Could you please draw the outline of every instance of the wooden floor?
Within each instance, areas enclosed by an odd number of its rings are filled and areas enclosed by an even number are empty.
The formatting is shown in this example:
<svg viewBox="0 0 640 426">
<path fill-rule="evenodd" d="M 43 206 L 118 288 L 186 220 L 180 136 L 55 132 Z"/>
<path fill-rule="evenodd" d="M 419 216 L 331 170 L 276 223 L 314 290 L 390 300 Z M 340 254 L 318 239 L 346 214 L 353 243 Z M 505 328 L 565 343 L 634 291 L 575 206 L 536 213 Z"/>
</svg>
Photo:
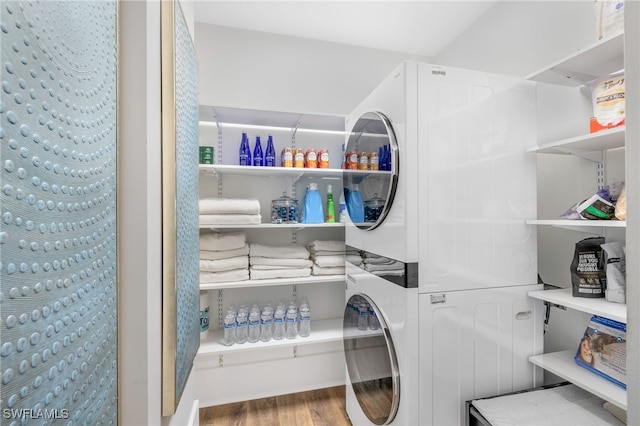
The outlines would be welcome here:
<svg viewBox="0 0 640 426">
<path fill-rule="evenodd" d="M 211 407 L 201 408 L 199 414 L 199 422 L 201 426 L 215 425 L 220 426 L 234 425 L 241 426 L 277 426 L 281 425 L 292 426 L 350 426 L 351 424 L 346 414 L 345 405 L 345 386 L 339 386 L 330 388 L 266 398 Z"/>
</svg>

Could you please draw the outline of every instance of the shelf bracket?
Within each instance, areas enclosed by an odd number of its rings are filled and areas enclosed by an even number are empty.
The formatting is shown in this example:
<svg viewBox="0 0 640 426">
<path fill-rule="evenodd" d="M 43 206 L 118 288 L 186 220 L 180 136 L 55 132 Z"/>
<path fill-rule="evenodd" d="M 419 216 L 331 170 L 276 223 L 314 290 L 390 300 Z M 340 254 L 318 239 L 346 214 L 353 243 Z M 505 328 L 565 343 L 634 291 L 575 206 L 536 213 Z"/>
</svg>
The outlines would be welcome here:
<svg viewBox="0 0 640 426">
<path fill-rule="evenodd" d="M 543 302 L 546 308 L 544 319 L 543 329 L 545 334 L 548 331 L 551 311 L 551 307 L 555 307 L 562 310 L 566 311 L 567 309 L 565 306 L 556 304 L 548 301 Z"/>
<path fill-rule="evenodd" d="M 297 346 L 293 346 L 293 358 L 297 358 Z"/>
<path fill-rule="evenodd" d="M 582 158 L 586 159 L 593 162 L 602 163 L 603 159 L 603 151 L 575 148 L 557 147 L 555 148 L 559 153 L 570 154 Z"/>
<path fill-rule="evenodd" d="M 218 367 L 223 367 L 224 365 L 224 361 L 223 356 L 221 353 L 219 356 L 218 363 Z"/>
</svg>

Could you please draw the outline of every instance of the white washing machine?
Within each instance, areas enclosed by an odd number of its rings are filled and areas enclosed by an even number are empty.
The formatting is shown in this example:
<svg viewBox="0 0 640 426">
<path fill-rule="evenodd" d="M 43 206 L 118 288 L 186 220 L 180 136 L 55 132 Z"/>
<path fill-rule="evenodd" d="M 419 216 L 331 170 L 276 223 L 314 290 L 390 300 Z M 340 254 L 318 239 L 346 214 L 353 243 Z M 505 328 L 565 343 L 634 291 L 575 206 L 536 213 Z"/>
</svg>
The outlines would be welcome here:
<svg viewBox="0 0 640 426">
<path fill-rule="evenodd" d="M 345 318 L 345 354 L 347 365 L 347 411 L 354 424 L 443 425 L 463 423 L 464 400 L 522 389 L 537 385 L 537 371 L 527 360 L 528 356 L 542 351 L 542 305 L 528 298 L 527 292 L 537 288 L 536 231 L 524 222 L 536 213 L 535 158 L 525 151 L 536 143 L 535 85 L 514 78 L 408 61 L 403 63 L 364 100 L 347 119 L 347 163 L 366 154 L 379 161 L 379 170 L 347 169 L 344 175 L 346 200 L 356 189 L 364 201 L 364 214 L 348 203 L 349 218 L 345 233 L 347 247 L 364 255 L 361 264 L 348 264 Z M 348 318 L 354 312 L 352 295 L 358 304 L 372 306 L 368 318 L 374 318 L 374 329 L 358 330 Z M 377 370 L 388 364 L 387 372 Z"/>
</svg>

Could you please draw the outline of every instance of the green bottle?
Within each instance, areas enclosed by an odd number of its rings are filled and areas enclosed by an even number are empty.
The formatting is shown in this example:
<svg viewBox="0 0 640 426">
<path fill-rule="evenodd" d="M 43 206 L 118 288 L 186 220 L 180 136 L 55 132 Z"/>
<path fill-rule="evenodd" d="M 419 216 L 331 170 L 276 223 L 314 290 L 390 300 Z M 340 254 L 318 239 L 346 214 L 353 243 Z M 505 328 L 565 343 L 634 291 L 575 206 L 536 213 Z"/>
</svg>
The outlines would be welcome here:
<svg viewBox="0 0 640 426">
<path fill-rule="evenodd" d="M 332 186 L 328 184 L 327 189 L 327 200 L 326 217 L 325 222 L 328 223 L 335 223 L 335 218 L 334 203 L 332 191 Z"/>
</svg>

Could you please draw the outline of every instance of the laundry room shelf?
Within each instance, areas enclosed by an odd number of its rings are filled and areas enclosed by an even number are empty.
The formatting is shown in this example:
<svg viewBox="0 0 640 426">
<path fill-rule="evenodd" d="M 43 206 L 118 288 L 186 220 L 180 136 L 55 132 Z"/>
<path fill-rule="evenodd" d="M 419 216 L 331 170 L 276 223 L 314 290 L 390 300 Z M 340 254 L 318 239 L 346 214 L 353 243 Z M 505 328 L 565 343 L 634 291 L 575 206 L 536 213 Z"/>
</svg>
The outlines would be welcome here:
<svg viewBox="0 0 640 426">
<path fill-rule="evenodd" d="M 624 69 L 623 40 L 623 33 L 606 37 L 562 59 L 527 77 L 528 80 L 573 87 L 581 86 L 596 79 Z"/>
<path fill-rule="evenodd" d="M 586 298 L 572 297 L 572 288 L 564 288 L 560 289 L 533 291 L 528 293 L 529 296 L 538 299 L 584 312 L 593 314 L 611 319 L 619 322 L 626 323 L 627 321 L 626 304 L 622 304 L 609 302 L 602 298 Z"/>
<path fill-rule="evenodd" d="M 601 161 L 601 151 L 618 148 L 623 148 L 625 145 L 625 127 L 621 126 L 615 128 L 556 141 L 530 148 L 527 152 L 538 153 L 561 154 L 568 154 L 586 157 L 590 156 L 595 161 Z"/>
<path fill-rule="evenodd" d="M 249 166 L 227 165 L 201 165 L 198 166 L 201 174 L 210 174 L 221 177 L 229 175 L 236 176 L 263 177 L 277 178 L 278 177 L 288 177 L 296 179 L 303 177 L 326 179 L 336 180 L 342 178 L 343 169 L 317 168 L 304 168 L 282 167 L 265 167 Z"/>
<path fill-rule="evenodd" d="M 200 290 L 206 290 L 226 289 L 237 288 L 264 287 L 290 285 L 298 285 L 322 283 L 326 283 L 345 282 L 345 275 L 322 275 L 320 276 L 314 276 L 298 278 L 284 278 L 270 279 L 250 280 L 214 283 L 200 283 Z"/>
<path fill-rule="evenodd" d="M 532 356 L 528 359 L 534 364 L 602 398 L 621 408 L 626 410 L 627 406 L 627 393 L 625 389 L 577 364 L 574 359 L 576 351 L 573 350 L 564 351 Z"/>
<path fill-rule="evenodd" d="M 527 220 L 526 223 L 530 225 L 553 226 L 583 232 L 598 234 L 602 234 L 605 228 L 626 228 L 626 221 L 610 220 L 577 220 L 555 219 L 553 220 Z"/>
<path fill-rule="evenodd" d="M 342 319 L 330 319 L 326 320 L 313 320 L 311 323 L 311 333 L 309 337 L 297 337 L 294 339 L 271 340 L 267 342 L 261 342 L 238 344 L 227 346 L 223 345 L 223 330 L 210 331 L 208 337 L 201 341 L 197 356 L 201 357 L 222 355 L 234 352 L 245 351 L 261 351 L 269 348 L 286 347 L 291 347 L 312 344 L 338 341 L 342 341 Z"/>
<path fill-rule="evenodd" d="M 265 229 L 288 229 L 298 231 L 308 228 L 344 228 L 345 223 L 330 223 L 308 224 L 301 223 L 293 224 L 279 224 L 265 223 L 253 225 L 244 225 L 240 224 L 230 225 L 226 225 L 204 224 L 202 223 L 198 226 L 202 229 L 241 229 L 245 230 L 258 229 L 262 230 Z"/>
</svg>

